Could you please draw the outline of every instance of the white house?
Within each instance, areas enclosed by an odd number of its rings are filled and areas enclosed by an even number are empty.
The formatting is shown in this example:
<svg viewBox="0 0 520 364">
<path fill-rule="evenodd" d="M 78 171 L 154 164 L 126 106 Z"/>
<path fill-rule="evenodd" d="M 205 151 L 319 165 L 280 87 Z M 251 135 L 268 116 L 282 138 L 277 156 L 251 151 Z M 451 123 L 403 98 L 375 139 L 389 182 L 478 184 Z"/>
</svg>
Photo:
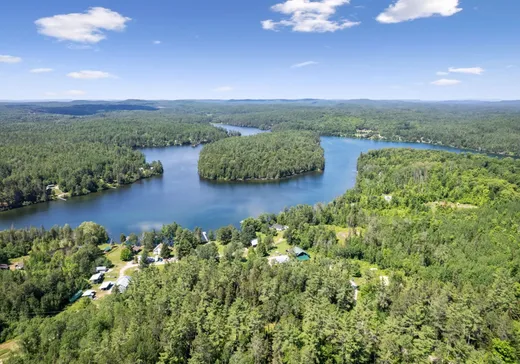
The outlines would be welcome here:
<svg viewBox="0 0 520 364">
<path fill-rule="evenodd" d="M 159 256 L 163 245 L 162 243 L 158 245 L 153 249 L 153 255 L 158 256 Z"/>
<path fill-rule="evenodd" d="M 129 285 L 131 281 L 131 277 L 127 276 L 123 276 L 116 281 L 115 286 L 121 293 L 125 292 Z"/>
<path fill-rule="evenodd" d="M 279 224 L 275 224 L 269 227 L 272 229 L 274 229 L 279 232 L 284 231 L 288 229 L 288 226 L 284 226 Z"/>
<path fill-rule="evenodd" d="M 100 266 L 96 267 L 96 273 L 106 273 L 108 269 L 106 268 L 108 267 L 103 266 Z"/>
</svg>

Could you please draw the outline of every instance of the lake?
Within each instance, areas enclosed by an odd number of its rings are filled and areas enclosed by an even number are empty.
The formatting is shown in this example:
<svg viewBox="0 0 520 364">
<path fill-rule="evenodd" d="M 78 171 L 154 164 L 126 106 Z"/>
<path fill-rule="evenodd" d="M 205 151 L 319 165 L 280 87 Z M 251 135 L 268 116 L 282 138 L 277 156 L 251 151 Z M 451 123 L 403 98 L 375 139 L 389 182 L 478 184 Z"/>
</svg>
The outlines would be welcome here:
<svg viewBox="0 0 520 364">
<path fill-rule="evenodd" d="M 164 175 L 139 181 L 131 185 L 62 201 L 43 203 L 0 213 L 0 230 L 12 227 L 42 226 L 49 228 L 55 225 L 69 224 L 74 227 L 85 221 L 93 221 L 106 227 L 112 237 L 118 237 L 121 232 L 126 234 L 160 228 L 164 224 L 174 222 L 191 229 L 198 226 L 206 230 L 214 229 L 229 224 L 237 225 L 245 218 L 267 212 L 278 213 L 286 207 L 302 204 L 314 204 L 320 202 L 330 202 L 355 185 L 357 160 L 360 154 L 375 149 L 404 147 L 418 149 L 434 149 L 461 152 L 457 149 L 423 144 L 375 141 L 335 137 L 321 137 L 322 145 L 325 151 L 326 165 L 324 173 L 309 174 L 281 181 L 264 183 L 220 183 L 201 180 L 197 172 L 197 161 L 202 146 L 194 148 L 189 146 L 141 149 L 148 161 L 161 160 L 164 167 Z M 226 128 L 239 131 L 245 136 L 262 132 L 257 129 L 225 126 Z"/>
</svg>

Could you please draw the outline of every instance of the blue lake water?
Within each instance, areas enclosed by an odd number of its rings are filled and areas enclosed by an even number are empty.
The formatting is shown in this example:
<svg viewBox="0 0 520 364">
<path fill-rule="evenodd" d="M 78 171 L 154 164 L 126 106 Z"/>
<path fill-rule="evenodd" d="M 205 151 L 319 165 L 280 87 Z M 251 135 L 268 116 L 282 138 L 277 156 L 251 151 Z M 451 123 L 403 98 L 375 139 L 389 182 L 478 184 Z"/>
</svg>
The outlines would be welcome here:
<svg viewBox="0 0 520 364">
<path fill-rule="evenodd" d="M 201 180 L 197 172 L 197 162 L 201 147 L 175 147 L 142 149 L 148 161 L 162 160 L 165 175 L 141 181 L 116 189 L 60 201 L 39 204 L 0 213 L 0 230 L 12 227 L 41 226 L 49 228 L 55 225 L 69 224 L 74 227 L 85 221 L 93 221 L 105 226 L 112 235 L 117 237 L 121 233 L 139 232 L 153 229 L 174 221 L 188 228 L 200 227 L 207 230 L 230 224 L 236 225 L 244 218 L 267 212 L 277 213 L 286 207 L 301 204 L 314 204 L 318 202 L 329 202 L 355 185 L 357 160 L 360 154 L 374 149 L 393 148 L 435 149 L 461 152 L 457 149 L 423 144 L 375 141 L 334 137 L 321 137 L 322 145 L 325 151 L 326 165 L 324 173 L 306 175 L 276 182 L 262 183 L 217 183 Z M 250 128 L 227 127 L 239 131 L 244 135 L 257 134 L 259 130 Z"/>
</svg>

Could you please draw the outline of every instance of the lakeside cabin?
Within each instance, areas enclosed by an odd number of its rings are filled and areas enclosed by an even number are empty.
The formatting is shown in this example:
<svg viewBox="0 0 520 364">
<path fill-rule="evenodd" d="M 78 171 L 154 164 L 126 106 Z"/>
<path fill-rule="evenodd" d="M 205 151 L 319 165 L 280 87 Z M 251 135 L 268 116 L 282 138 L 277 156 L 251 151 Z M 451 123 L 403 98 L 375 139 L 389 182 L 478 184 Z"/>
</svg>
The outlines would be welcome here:
<svg viewBox="0 0 520 364">
<path fill-rule="evenodd" d="M 292 248 L 292 252 L 298 261 L 306 261 L 310 260 L 310 255 L 302 249 L 301 248 L 296 246 L 297 247 Z"/>
<path fill-rule="evenodd" d="M 276 231 L 281 232 L 286 230 L 290 227 L 286 226 L 284 226 L 280 224 L 274 224 L 270 226 L 271 229 L 275 229 Z"/>
<path fill-rule="evenodd" d="M 163 245 L 161 242 L 160 244 L 156 246 L 153 250 L 153 255 L 158 256 L 160 255 L 162 247 L 163 247 Z"/>
<path fill-rule="evenodd" d="M 127 289 L 132 280 L 131 277 L 127 276 L 123 276 L 116 281 L 115 286 L 119 291 L 120 293 L 124 293 Z"/>
<path fill-rule="evenodd" d="M 90 277 L 89 281 L 94 284 L 98 284 L 102 282 L 104 278 L 104 274 L 102 271 L 91 276 L 91 279 Z"/>
</svg>

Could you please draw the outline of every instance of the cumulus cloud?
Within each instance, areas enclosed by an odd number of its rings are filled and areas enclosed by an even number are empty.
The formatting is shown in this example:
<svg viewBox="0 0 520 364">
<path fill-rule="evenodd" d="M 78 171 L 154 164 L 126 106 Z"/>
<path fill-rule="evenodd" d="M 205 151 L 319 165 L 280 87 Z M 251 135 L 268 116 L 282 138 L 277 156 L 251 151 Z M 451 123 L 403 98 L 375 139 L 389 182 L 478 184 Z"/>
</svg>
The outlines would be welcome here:
<svg viewBox="0 0 520 364">
<path fill-rule="evenodd" d="M 74 96 L 78 96 L 85 95 L 86 93 L 85 91 L 79 90 L 70 90 L 66 92 L 67 95 Z"/>
<path fill-rule="evenodd" d="M 331 17 L 335 14 L 338 7 L 349 4 L 351 0 L 322 0 L 318 1 L 302 0 L 288 0 L 285 2 L 277 4 L 271 7 L 272 11 L 285 15 L 287 17 L 279 21 L 270 20 L 265 20 L 261 22 L 263 29 L 276 31 L 281 27 L 289 27 L 296 32 L 316 32 L 320 33 L 329 32 L 333 32 L 353 27 L 361 23 L 348 20 L 331 20 Z"/>
<path fill-rule="evenodd" d="M 450 86 L 458 84 L 462 82 L 460 80 L 452 79 L 441 79 L 437 80 L 430 83 L 437 86 Z"/>
<path fill-rule="evenodd" d="M 445 17 L 454 15 L 463 9 L 459 7 L 459 0 L 397 0 L 394 4 L 389 6 L 385 11 L 377 16 L 376 20 L 381 23 L 396 23 L 434 16 L 436 15 Z"/>
<path fill-rule="evenodd" d="M 67 76 L 72 78 L 79 79 L 94 79 L 111 78 L 115 78 L 115 76 L 109 73 L 101 71 L 86 70 L 82 70 L 82 71 L 68 73 Z"/>
<path fill-rule="evenodd" d="M 54 70 L 51 68 L 34 68 L 36 69 L 31 69 L 30 72 L 33 73 L 46 73 L 51 72 Z"/>
<path fill-rule="evenodd" d="M 10 63 L 10 64 L 14 63 L 18 63 L 22 61 L 23 60 L 19 57 L 12 56 L 8 55 L 0 55 L 0 63 Z"/>
<path fill-rule="evenodd" d="M 70 41 L 84 43 L 97 43 L 106 38 L 106 36 L 103 31 L 121 31 L 125 29 L 127 22 L 131 19 L 109 9 L 101 7 L 94 7 L 83 13 L 74 13 L 57 15 L 50 17 L 42 18 L 35 21 L 40 34 L 55 38 L 61 41 L 65 40 Z"/>
<path fill-rule="evenodd" d="M 318 62 L 312 61 L 305 61 L 307 62 L 298 63 L 291 66 L 291 68 L 299 68 L 318 64 Z"/>
<path fill-rule="evenodd" d="M 462 68 L 458 68 L 450 67 L 449 70 L 450 73 L 461 73 L 468 74 L 481 75 L 484 71 L 484 69 L 480 67 Z"/>
<path fill-rule="evenodd" d="M 228 92 L 233 90 L 233 87 L 229 86 L 220 86 L 222 87 L 218 87 L 213 90 L 213 91 L 220 92 Z"/>
</svg>

